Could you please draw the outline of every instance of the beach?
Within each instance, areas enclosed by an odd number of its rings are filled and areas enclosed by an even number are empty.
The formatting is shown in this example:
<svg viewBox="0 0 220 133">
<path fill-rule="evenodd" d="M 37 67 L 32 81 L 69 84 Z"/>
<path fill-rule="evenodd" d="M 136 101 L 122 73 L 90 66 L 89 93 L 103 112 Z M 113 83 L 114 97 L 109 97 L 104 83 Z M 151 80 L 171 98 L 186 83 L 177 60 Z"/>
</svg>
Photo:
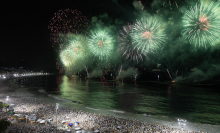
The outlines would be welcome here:
<svg viewBox="0 0 220 133">
<path fill-rule="evenodd" d="M 152 123 L 148 123 L 143 121 L 127 119 L 119 118 L 112 115 L 103 115 L 95 113 L 87 112 L 81 110 L 75 109 L 71 109 L 67 107 L 58 107 L 57 112 L 55 103 L 47 103 L 43 101 L 37 100 L 33 98 L 27 98 L 16 95 L 13 93 L 15 88 L 11 86 L 6 86 L 4 85 L 0 87 L 1 94 L 0 95 L 0 102 L 14 104 L 14 110 L 15 114 L 10 114 L 3 109 L 0 116 L 0 119 L 4 118 L 10 121 L 11 123 L 6 132 L 50 132 L 66 132 L 103 132 L 110 132 L 115 133 L 113 132 L 121 133 L 125 132 L 130 133 L 134 132 L 141 133 L 149 133 L 153 132 L 158 133 L 180 133 L 181 129 L 176 128 L 172 128 L 171 125 L 162 125 L 158 122 Z M 14 115 L 16 114 L 21 114 L 31 116 L 36 116 L 36 119 L 32 121 L 24 118 L 26 117 L 19 117 Z M 193 133 L 193 131 L 183 130 L 184 133 Z M 9 100 L 6 100 L 6 96 L 9 96 Z M 41 124 L 39 119 L 41 119 Z M 71 124 L 67 123 L 73 123 Z"/>
</svg>

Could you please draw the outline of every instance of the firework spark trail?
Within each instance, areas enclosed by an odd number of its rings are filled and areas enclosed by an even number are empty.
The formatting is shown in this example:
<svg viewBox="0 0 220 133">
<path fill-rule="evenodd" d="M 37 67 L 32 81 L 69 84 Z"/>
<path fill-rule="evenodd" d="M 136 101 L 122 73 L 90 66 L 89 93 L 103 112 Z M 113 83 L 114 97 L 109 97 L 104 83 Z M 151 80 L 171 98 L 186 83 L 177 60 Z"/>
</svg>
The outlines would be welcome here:
<svg viewBox="0 0 220 133">
<path fill-rule="evenodd" d="M 118 76 L 120 75 L 122 68 L 122 64 L 121 67 L 119 71 L 119 75 Z"/>
<path fill-rule="evenodd" d="M 147 18 L 142 18 L 136 22 L 133 28 L 131 35 L 134 46 L 134 48 L 136 48 L 139 50 L 141 50 L 141 53 L 144 53 L 155 50 L 164 42 L 165 42 L 165 38 L 164 29 L 162 26 L 162 22 L 163 23 L 161 19 L 156 17 L 151 17 Z"/>
<path fill-rule="evenodd" d="M 172 81 L 172 78 L 168 70 L 169 69 L 166 69 L 171 79 Z"/>
<path fill-rule="evenodd" d="M 86 66 L 84 64 L 87 74 L 88 79 L 89 78 L 89 74 Z"/>
<path fill-rule="evenodd" d="M 190 8 L 190 10 L 186 11 L 185 15 L 183 17 L 183 26 L 186 28 L 183 30 L 183 34 L 186 35 L 186 39 L 189 39 L 189 42 L 195 44 L 195 48 L 198 44 L 200 48 L 200 44 L 201 45 L 205 47 L 205 49 L 207 44 L 213 45 L 213 44 L 220 36 L 220 10 L 219 5 L 220 3 L 218 2 L 210 1 L 212 2 L 201 2 L 201 4 L 197 4 L 193 7 Z"/>
</svg>

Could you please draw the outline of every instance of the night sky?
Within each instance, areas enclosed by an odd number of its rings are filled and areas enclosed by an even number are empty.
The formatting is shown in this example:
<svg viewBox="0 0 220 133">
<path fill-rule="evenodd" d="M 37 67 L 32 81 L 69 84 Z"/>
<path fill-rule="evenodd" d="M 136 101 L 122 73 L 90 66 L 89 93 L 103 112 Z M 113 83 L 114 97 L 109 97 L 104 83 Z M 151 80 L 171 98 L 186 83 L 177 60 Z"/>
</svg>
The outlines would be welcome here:
<svg viewBox="0 0 220 133">
<path fill-rule="evenodd" d="M 4 0 L 0 2 L 1 18 L 1 40 L 0 65 L 4 62 L 11 63 L 12 65 L 19 66 L 19 62 L 24 61 L 30 64 L 33 69 L 45 69 L 47 68 L 54 69 L 61 64 L 56 66 L 56 62 L 58 58 L 59 50 L 55 51 L 50 40 L 51 29 L 48 28 L 52 19 L 59 10 L 66 11 L 65 9 L 76 10 L 80 11 L 82 15 L 86 17 L 88 21 L 88 36 L 91 37 L 90 33 L 99 29 L 106 30 L 110 33 L 116 42 L 124 29 L 123 27 L 129 24 L 137 26 L 137 22 L 142 18 L 147 18 L 158 17 L 158 21 L 164 21 L 158 30 L 165 31 L 154 35 L 164 35 L 164 42 L 154 50 L 147 51 L 147 53 L 139 63 L 135 60 L 127 59 L 128 51 L 125 57 L 121 55 L 125 50 L 119 50 L 118 43 L 114 43 L 115 47 L 109 55 L 109 60 L 104 63 L 96 56 L 88 52 L 89 57 L 83 61 L 80 59 L 72 65 L 78 65 L 70 69 L 72 73 L 81 71 L 83 74 L 86 65 L 90 74 L 97 73 L 96 71 L 115 71 L 116 76 L 120 69 L 127 73 L 129 69 L 133 74 L 133 69 L 137 67 L 140 74 L 138 76 L 143 77 L 154 69 L 158 67 L 162 70 L 166 78 L 179 77 L 181 81 L 186 79 L 193 80 L 202 76 L 205 81 L 210 78 L 215 78 L 220 72 L 220 40 L 220 30 L 215 30 L 220 28 L 219 19 L 220 13 L 213 9 L 220 1 L 203 3 L 205 5 L 210 6 L 210 13 L 215 12 L 215 16 L 210 21 L 205 17 L 195 19 L 196 27 L 188 26 L 189 21 L 185 21 L 187 12 L 192 12 L 190 8 L 197 5 L 202 4 L 199 0 L 192 1 L 182 0 L 149 0 L 145 1 L 129 0 L 97 0 L 93 1 L 89 0 L 67 0 L 58 2 L 50 1 L 41 1 L 25 2 Z M 147 39 L 147 33 L 151 36 L 151 32 L 144 32 L 142 38 L 132 38 L 136 35 L 139 35 L 139 31 L 132 31 L 131 37 L 131 41 L 135 39 L 140 40 Z M 202 30 L 201 34 L 196 34 L 195 38 L 191 43 L 191 39 L 187 37 L 190 29 L 195 29 L 194 33 L 198 33 L 196 30 Z M 209 33 L 209 37 L 201 39 L 204 44 L 200 46 L 196 43 L 205 33 Z M 143 49 L 142 44 L 137 43 L 141 41 L 131 42 L 131 47 L 139 45 Z M 67 29 L 56 35 L 61 35 L 66 32 L 69 34 Z M 64 43 L 68 44 L 67 40 L 72 40 L 66 37 Z M 205 42 L 211 37 L 215 38 L 209 42 Z M 127 43 L 123 42 L 126 48 L 130 47 Z M 62 65 L 58 70 L 66 70 Z M 203 13 L 207 13 L 208 18 L 209 12 L 204 10 Z M 58 45 L 62 51 L 64 46 Z M 67 27 L 72 25 L 69 20 Z M 77 21 L 75 24 L 78 26 L 80 25 Z M 60 44 L 60 40 L 55 43 Z M 70 35 L 75 33 L 71 31 Z M 220 6 L 216 9 L 220 10 Z M 124 40 L 129 42 L 129 39 Z M 66 21 L 70 18 L 64 19 Z M 65 24 L 61 22 L 63 26 Z M 142 25 L 138 27 L 144 27 Z M 159 42 L 157 39 L 155 42 Z M 213 25 L 212 27 L 208 25 Z M 147 21 L 142 22 L 146 23 Z"/>
<path fill-rule="evenodd" d="M 14 64 L 18 64 L 20 60 L 24 60 L 29 63 L 35 68 L 55 68 L 55 60 L 57 56 L 52 47 L 52 43 L 50 41 L 50 31 L 48 28 L 49 22 L 57 11 L 69 8 L 70 9 L 81 11 L 82 15 L 84 15 L 90 21 L 93 16 L 97 16 L 106 13 L 113 18 L 116 17 L 118 18 L 124 15 L 129 15 L 130 12 L 126 12 L 126 10 L 135 10 L 132 4 L 133 0 L 119 0 L 121 1 L 111 0 L 99 1 L 83 0 L 75 2 L 75 0 L 66 0 L 57 2 L 51 1 L 39 1 L 27 2 L 13 1 L 3 0 L 0 5 L 1 11 L 1 43 L 0 47 L 1 51 L 0 53 L 1 57 L 0 61 L 7 62 Z"/>
</svg>

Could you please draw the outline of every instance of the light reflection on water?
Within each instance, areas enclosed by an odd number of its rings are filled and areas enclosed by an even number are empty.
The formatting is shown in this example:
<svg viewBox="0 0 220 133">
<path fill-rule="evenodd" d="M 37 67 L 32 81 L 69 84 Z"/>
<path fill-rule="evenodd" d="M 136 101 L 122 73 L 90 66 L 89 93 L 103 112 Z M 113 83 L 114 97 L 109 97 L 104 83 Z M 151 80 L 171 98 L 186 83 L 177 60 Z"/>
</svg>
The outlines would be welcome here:
<svg viewBox="0 0 220 133">
<path fill-rule="evenodd" d="M 220 92 L 217 88 L 205 87 L 192 86 L 169 84 L 161 84 L 145 82 L 137 83 L 138 84 L 130 83 L 122 83 L 118 81 L 114 82 L 103 82 L 95 80 L 91 80 L 69 79 L 65 76 L 59 76 L 56 81 L 57 85 L 56 91 L 52 90 L 47 90 L 48 93 L 52 93 L 56 94 L 60 97 L 81 103 L 85 106 L 97 109 L 112 110 L 116 110 L 129 112 L 137 114 L 144 114 L 156 116 L 168 116 L 169 119 L 181 117 L 190 121 L 213 124 L 220 124 L 220 116 L 219 112 L 220 108 L 220 99 L 218 99 Z"/>
<path fill-rule="evenodd" d="M 39 77 L 35 79 L 30 79 L 24 84 L 28 86 L 33 85 L 45 88 L 46 92 L 81 104 L 89 109 L 109 110 L 114 112 L 121 113 L 126 112 L 134 114 L 141 114 L 147 116 L 152 116 L 155 118 L 163 120 L 173 120 L 177 118 L 183 118 L 189 121 L 197 123 L 204 123 L 220 125 L 220 112 L 219 114 L 220 106 L 220 92 L 217 88 L 209 87 L 202 87 L 189 85 L 167 84 L 159 83 L 141 82 L 137 82 L 136 84 L 128 82 L 123 84 L 118 81 L 112 82 L 94 80 L 90 79 L 86 80 L 81 80 L 78 78 L 73 79 L 69 79 L 65 76 L 46 76 L 42 77 Z M 47 84 L 44 82 L 47 81 Z"/>
</svg>

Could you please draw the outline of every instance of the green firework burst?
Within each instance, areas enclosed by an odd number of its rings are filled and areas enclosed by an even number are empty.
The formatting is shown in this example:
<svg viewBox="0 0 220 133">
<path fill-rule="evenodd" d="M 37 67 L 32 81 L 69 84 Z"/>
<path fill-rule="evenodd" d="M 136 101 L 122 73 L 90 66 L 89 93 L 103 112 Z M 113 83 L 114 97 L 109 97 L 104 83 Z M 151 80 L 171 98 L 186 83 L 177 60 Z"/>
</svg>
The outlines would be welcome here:
<svg viewBox="0 0 220 133">
<path fill-rule="evenodd" d="M 142 18 L 136 22 L 133 28 L 131 35 L 133 41 L 131 42 L 134 44 L 134 48 L 136 48 L 142 52 L 143 53 L 150 51 L 152 51 L 159 47 L 165 40 L 164 28 L 162 27 L 162 23 L 163 23 L 161 19 L 157 17 L 151 17 L 147 18 Z"/>
<path fill-rule="evenodd" d="M 85 46 L 86 40 L 84 36 L 80 35 L 75 35 L 73 40 L 71 40 L 69 45 L 62 51 L 60 53 L 60 58 L 63 64 L 67 67 L 68 67 L 76 61 L 76 60 L 84 58 L 85 54 Z"/>
<path fill-rule="evenodd" d="M 206 47 L 207 44 L 211 45 L 219 38 L 220 34 L 220 13 L 219 2 L 210 1 L 206 1 L 195 5 L 195 6 L 190 8 L 190 10 L 186 11 L 186 12 L 183 17 L 183 25 L 185 29 L 183 30 L 183 34 L 186 35 L 186 39 L 189 39 L 189 42 L 195 44 L 195 48 L 198 44 L 200 48 L 200 45 Z"/>
<path fill-rule="evenodd" d="M 80 59 L 84 58 L 85 54 L 86 54 L 85 52 L 85 48 L 86 38 L 82 35 L 76 35 L 73 40 L 70 41 L 70 44 L 67 48 L 71 51 L 71 55 L 72 59 Z"/>
<path fill-rule="evenodd" d="M 111 54 L 114 47 L 114 42 L 113 37 L 110 36 L 108 32 L 100 30 L 96 32 L 92 32 L 92 35 L 91 35 L 89 40 L 88 43 L 89 48 L 93 54 L 101 59 L 101 60 L 107 57 Z"/>
<path fill-rule="evenodd" d="M 69 67 L 72 63 L 73 62 L 71 54 L 71 51 L 68 49 L 66 49 L 60 52 L 60 59 L 62 63 L 63 63 L 65 67 Z"/>
</svg>

